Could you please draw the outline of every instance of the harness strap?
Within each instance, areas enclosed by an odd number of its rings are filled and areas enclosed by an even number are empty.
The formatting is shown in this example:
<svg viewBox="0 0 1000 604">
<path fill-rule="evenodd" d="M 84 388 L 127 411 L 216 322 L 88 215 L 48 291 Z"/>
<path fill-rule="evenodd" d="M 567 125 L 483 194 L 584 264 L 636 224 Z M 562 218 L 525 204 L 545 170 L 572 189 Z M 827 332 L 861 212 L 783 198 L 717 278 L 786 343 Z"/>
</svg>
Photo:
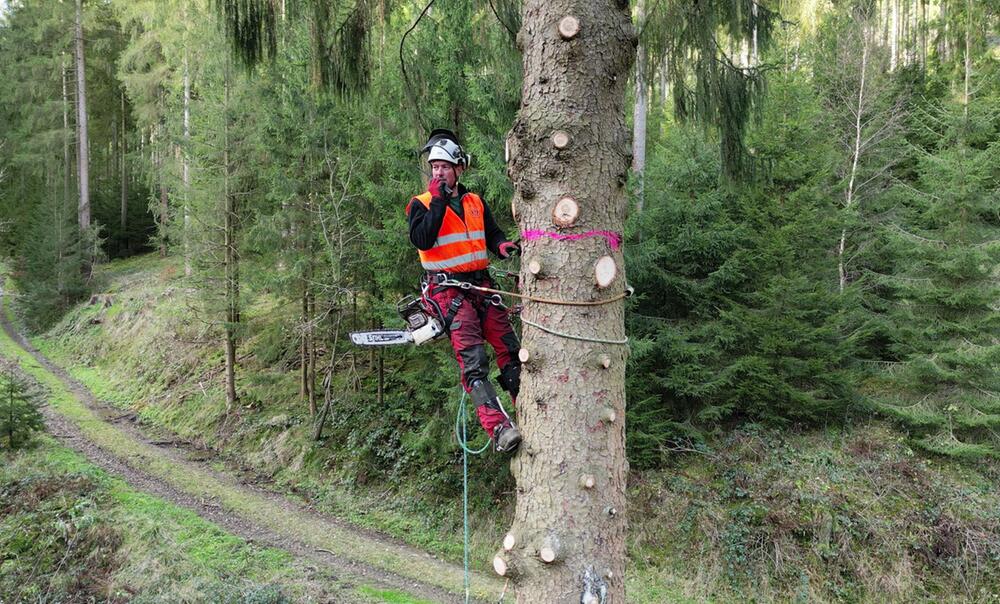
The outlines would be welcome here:
<svg viewBox="0 0 1000 604">
<path fill-rule="evenodd" d="M 443 320 L 445 330 L 450 332 L 451 325 L 461 306 L 461 305 L 465 300 L 465 296 L 463 292 L 460 292 L 449 304 L 448 311 Z"/>
</svg>

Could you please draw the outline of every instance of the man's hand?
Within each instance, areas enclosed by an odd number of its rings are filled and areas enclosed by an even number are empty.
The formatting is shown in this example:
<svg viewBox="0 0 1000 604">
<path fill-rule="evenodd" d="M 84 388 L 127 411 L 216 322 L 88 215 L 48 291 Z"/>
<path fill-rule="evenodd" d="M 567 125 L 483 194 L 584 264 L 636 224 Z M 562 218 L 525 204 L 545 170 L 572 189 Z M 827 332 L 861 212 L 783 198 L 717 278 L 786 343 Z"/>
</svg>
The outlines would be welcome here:
<svg viewBox="0 0 1000 604">
<path fill-rule="evenodd" d="M 433 178 L 428 185 L 428 192 L 430 192 L 433 197 L 444 199 L 451 196 L 451 191 L 443 179 Z"/>
<path fill-rule="evenodd" d="M 500 244 L 498 250 L 501 258 L 508 258 L 515 254 L 520 254 L 520 250 L 519 246 L 515 243 L 507 241 Z"/>
</svg>

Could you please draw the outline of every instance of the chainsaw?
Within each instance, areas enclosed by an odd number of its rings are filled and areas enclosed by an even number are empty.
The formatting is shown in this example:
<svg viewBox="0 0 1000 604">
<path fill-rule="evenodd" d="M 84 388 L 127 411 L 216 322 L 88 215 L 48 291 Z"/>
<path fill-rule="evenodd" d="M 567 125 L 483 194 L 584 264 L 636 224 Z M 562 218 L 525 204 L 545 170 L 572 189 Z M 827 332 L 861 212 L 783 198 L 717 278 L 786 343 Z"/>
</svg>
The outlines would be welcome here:
<svg viewBox="0 0 1000 604">
<path fill-rule="evenodd" d="M 412 295 L 407 295 L 397 303 L 397 310 L 407 324 L 407 329 L 388 329 L 353 332 L 349 334 L 352 342 L 356 345 L 367 346 L 386 346 L 406 344 L 420 345 L 434 340 L 444 335 L 445 331 L 440 319 L 429 314 L 423 307 L 420 299 Z"/>
</svg>

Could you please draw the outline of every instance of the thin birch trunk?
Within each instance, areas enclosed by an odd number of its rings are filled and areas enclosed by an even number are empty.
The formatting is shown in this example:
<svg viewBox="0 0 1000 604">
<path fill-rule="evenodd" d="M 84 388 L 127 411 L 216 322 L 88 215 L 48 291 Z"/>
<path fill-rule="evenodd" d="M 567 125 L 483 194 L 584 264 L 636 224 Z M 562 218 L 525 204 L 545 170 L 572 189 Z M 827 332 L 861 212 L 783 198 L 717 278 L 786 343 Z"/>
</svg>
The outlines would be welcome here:
<svg viewBox="0 0 1000 604">
<path fill-rule="evenodd" d="M 868 60 L 870 48 L 867 33 L 862 28 L 862 52 L 859 90 L 855 116 L 855 133 L 851 167 L 848 184 L 845 194 L 845 211 L 850 210 L 854 203 L 855 186 L 861 149 L 862 121 L 862 115 L 864 110 Z M 847 279 L 845 263 L 846 236 L 847 232 L 845 226 L 842 230 L 838 248 L 838 260 L 839 290 L 842 294 L 845 289 Z"/>
</svg>

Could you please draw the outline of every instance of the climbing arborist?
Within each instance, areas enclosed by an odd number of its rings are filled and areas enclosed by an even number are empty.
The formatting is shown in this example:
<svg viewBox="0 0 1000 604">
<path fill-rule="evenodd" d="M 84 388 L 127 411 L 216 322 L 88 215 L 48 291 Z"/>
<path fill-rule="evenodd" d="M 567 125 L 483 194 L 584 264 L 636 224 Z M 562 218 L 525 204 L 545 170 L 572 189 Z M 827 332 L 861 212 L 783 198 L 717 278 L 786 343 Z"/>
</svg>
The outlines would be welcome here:
<svg viewBox="0 0 1000 604">
<path fill-rule="evenodd" d="M 519 343 L 499 296 L 489 296 L 472 289 L 463 289 L 462 283 L 496 288 L 488 272 L 488 250 L 503 259 L 519 252 L 518 246 L 509 240 L 498 226 L 485 202 L 458 181 L 471 161 L 453 132 L 445 129 L 435 129 L 421 152 L 426 154 L 431 173 L 427 191 L 412 198 L 407 205 L 410 241 L 417 247 L 421 263 L 426 272 L 422 279 L 423 301 L 428 310 L 440 317 L 448 333 L 459 364 L 462 385 L 476 406 L 479 422 L 493 440 L 495 450 L 503 452 L 514 451 L 520 443 L 521 435 L 513 419 L 504 408 L 488 376 L 489 368 L 484 339 L 494 348 L 500 373 L 497 381 L 510 395 L 512 404 L 516 404 L 520 380 Z"/>
</svg>

